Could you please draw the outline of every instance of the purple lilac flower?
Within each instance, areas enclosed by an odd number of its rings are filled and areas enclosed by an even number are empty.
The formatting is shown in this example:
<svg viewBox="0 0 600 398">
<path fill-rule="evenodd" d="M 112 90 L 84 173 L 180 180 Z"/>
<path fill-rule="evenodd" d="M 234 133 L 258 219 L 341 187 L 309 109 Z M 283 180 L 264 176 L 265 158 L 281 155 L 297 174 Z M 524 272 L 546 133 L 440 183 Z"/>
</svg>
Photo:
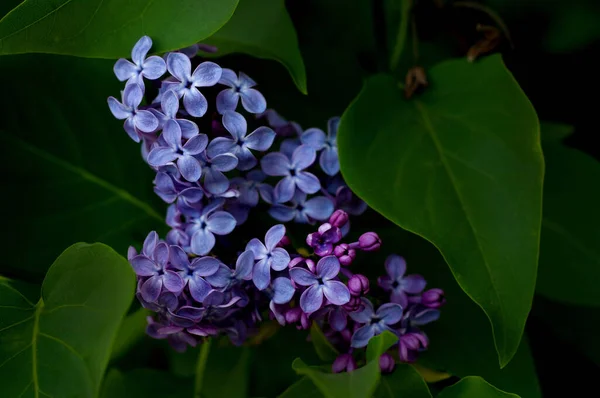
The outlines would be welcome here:
<svg viewBox="0 0 600 398">
<path fill-rule="evenodd" d="M 208 137 L 204 134 L 199 134 L 186 141 L 182 146 L 182 136 L 181 129 L 178 123 L 172 120 L 166 122 L 163 132 L 161 136 L 165 145 L 156 147 L 148 154 L 148 163 L 153 166 L 158 167 L 167 165 L 169 163 L 176 161 L 178 170 L 187 181 L 193 182 L 198 181 L 202 174 L 202 169 L 200 163 L 194 156 L 199 154 L 206 148 L 208 141 Z"/>
<path fill-rule="evenodd" d="M 203 187 L 209 192 L 214 195 L 220 195 L 225 193 L 229 187 L 229 180 L 223 173 L 234 169 L 238 164 L 238 159 L 233 154 L 227 153 L 217 154 L 213 157 L 209 157 L 208 152 L 202 153 L 196 158 L 201 161 L 204 178 Z"/>
<path fill-rule="evenodd" d="M 169 262 L 169 247 L 166 243 L 162 242 L 156 245 L 151 256 L 143 254 L 134 257 L 131 261 L 132 266 L 137 275 L 143 277 L 149 277 L 143 283 L 141 287 L 141 294 L 144 300 L 148 302 L 153 302 L 158 299 L 163 287 L 172 292 L 180 292 L 183 288 L 183 281 L 177 273 L 168 268 Z"/>
<path fill-rule="evenodd" d="M 341 240 L 342 234 L 339 228 L 335 227 L 328 223 L 324 223 L 319 227 L 317 232 L 312 233 L 307 236 L 306 241 L 307 244 L 314 249 L 316 255 L 321 257 L 331 255 L 333 252 L 334 247 L 333 245 Z"/>
<path fill-rule="evenodd" d="M 187 348 L 188 345 L 194 347 L 198 344 L 197 339 L 185 332 L 182 327 L 177 333 L 174 330 L 166 329 L 165 325 L 155 321 L 152 317 L 147 317 L 148 325 L 145 332 L 150 336 L 156 339 L 167 339 L 170 345 L 178 352 L 184 352 Z"/>
<path fill-rule="evenodd" d="M 356 361 L 350 353 L 346 353 L 338 356 L 334 361 L 332 365 L 332 373 L 350 372 L 356 369 L 357 367 Z"/>
<path fill-rule="evenodd" d="M 247 123 L 245 119 L 241 114 L 231 111 L 225 111 L 222 118 L 223 125 L 234 139 L 223 137 L 216 137 L 211 144 L 211 150 L 221 153 L 226 152 L 232 152 L 239 160 L 238 168 L 241 170 L 248 170 L 256 166 L 257 160 L 250 150 L 265 151 L 269 149 L 272 144 L 276 134 L 268 127 L 259 127 L 250 134 L 246 136 L 247 128 Z"/>
<path fill-rule="evenodd" d="M 207 100 L 198 89 L 198 87 L 204 87 L 215 86 L 221 77 L 222 71 L 221 67 L 212 62 L 204 62 L 198 65 L 192 74 L 191 69 L 191 60 L 184 54 L 175 52 L 168 55 L 167 60 L 167 69 L 178 81 L 169 85 L 168 88 L 176 90 L 177 94 L 183 97 L 183 101 L 185 109 L 191 116 L 200 117 L 204 115 L 208 108 Z"/>
<path fill-rule="evenodd" d="M 158 56 L 145 57 L 152 46 L 152 40 L 147 36 L 142 36 L 132 49 L 131 56 L 133 63 L 125 59 L 119 59 L 115 64 L 113 70 L 119 81 L 127 81 L 126 85 L 133 84 L 139 84 L 143 86 L 143 77 L 152 80 L 159 79 L 166 71 L 166 65 L 163 59 Z"/>
<path fill-rule="evenodd" d="M 444 291 L 438 288 L 434 288 L 423 292 L 421 296 L 420 304 L 426 307 L 430 308 L 435 309 L 439 308 L 445 304 L 446 300 L 444 296 Z"/>
<path fill-rule="evenodd" d="M 154 190 L 157 195 L 167 203 L 173 203 L 180 196 L 188 205 L 197 203 L 204 197 L 204 191 L 200 188 L 196 186 L 189 186 L 176 178 L 172 174 L 165 172 L 158 172 L 154 181 L 155 186 Z"/>
<path fill-rule="evenodd" d="M 246 206 L 253 207 L 257 206 L 259 201 L 259 194 L 268 204 L 272 196 L 272 187 L 262 181 L 266 180 L 266 175 L 260 170 L 252 170 L 247 174 L 245 178 L 239 177 L 231 179 L 231 185 L 237 189 L 239 193 L 238 199 L 240 203 Z"/>
<path fill-rule="evenodd" d="M 351 295 L 356 296 L 366 295 L 369 291 L 370 286 L 369 281 L 367 277 L 361 274 L 355 274 L 351 277 L 350 277 L 347 283 Z"/>
<path fill-rule="evenodd" d="M 342 306 L 337 306 L 332 308 L 329 314 L 328 319 L 329 324 L 333 330 L 340 332 L 347 328 L 348 320 L 348 311 Z"/>
<path fill-rule="evenodd" d="M 404 309 L 408 303 L 408 294 L 418 294 L 424 290 L 426 283 L 425 279 L 419 275 L 411 275 L 405 276 L 406 268 L 406 264 L 405 259 L 397 255 L 389 255 L 385 262 L 385 267 L 388 275 L 378 278 L 378 284 L 386 291 L 391 291 L 391 301 L 400 304 Z"/>
<path fill-rule="evenodd" d="M 199 255 L 204 255 L 208 254 L 215 244 L 216 240 L 214 235 L 227 235 L 235 228 L 236 224 L 235 218 L 230 214 L 224 211 L 217 211 L 223 204 L 223 200 L 215 200 L 200 211 L 193 209 L 188 209 L 189 215 L 188 219 L 189 223 L 185 231 L 191 240 L 190 245 L 192 253 Z"/>
<path fill-rule="evenodd" d="M 338 228 L 342 228 L 349 222 L 349 218 L 348 213 L 342 210 L 339 209 L 335 211 L 332 214 L 329 219 L 329 223 L 333 226 Z"/>
<path fill-rule="evenodd" d="M 339 260 L 341 265 L 345 266 L 349 266 L 354 260 L 356 256 L 356 252 L 355 249 L 350 248 L 348 244 L 342 243 L 334 248 L 334 254 Z"/>
<path fill-rule="evenodd" d="M 347 287 L 341 282 L 334 279 L 339 274 L 340 266 L 338 259 L 334 256 L 328 256 L 320 259 L 317 265 L 315 274 L 303 268 L 295 267 L 290 270 L 290 275 L 293 281 L 298 285 L 308 287 L 302 294 L 300 298 L 300 305 L 303 311 L 310 314 L 316 311 L 322 307 L 324 295 L 333 305 L 342 305 L 347 303 L 350 299 L 350 294 Z"/>
<path fill-rule="evenodd" d="M 271 301 L 275 304 L 285 304 L 289 302 L 292 298 L 295 292 L 295 288 L 292 283 L 290 279 L 285 277 L 278 277 L 273 280 L 270 287 L 267 292 L 271 298 Z"/>
<path fill-rule="evenodd" d="M 190 139 L 199 133 L 198 126 L 193 122 L 187 119 L 177 118 L 177 114 L 179 111 L 179 98 L 174 90 L 167 90 L 161 97 L 161 112 L 153 108 L 148 109 L 156 116 L 160 123 L 159 128 L 164 128 L 165 123 L 170 120 L 174 120 L 180 126 L 182 137 L 186 139 Z"/>
<path fill-rule="evenodd" d="M 385 353 L 381 355 L 379 359 L 379 363 L 380 369 L 382 373 L 387 374 L 392 373 L 395 367 L 395 361 L 393 357 L 388 353 Z"/>
<path fill-rule="evenodd" d="M 143 98 L 143 92 L 141 87 L 137 84 L 130 84 L 125 87 L 122 96 L 122 103 L 112 96 L 108 98 L 108 105 L 113 115 L 120 120 L 125 120 L 124 125 L 124 129 L 135 142 L 139 143 L 141 138 L 136 129 L 138 129 L 142 132 L 148 133 L 152 132 L 158 127 L 159 123 L 157 119 L 150 111 L 144 110 L 137 110 Z"/>
<path fill-rule="evenodd" d="M 308 145 L 316 151 L 322 151 L 319 160 L 320 167 L 327 175 L 332 176 L 336 175 L 340 170 L 336 137 L 340 119 L 339 117 L 335 117 L 330 119 L 329 118 L 327 135 L 321 130 L 317 128 L 311 128 L 306 130 L 301 136 L 301 144 Z"/>
<path fill-rule="evenodd" d="M 250 250 L 246 250 L 240 255 L 236 261 L 236 266 L 235 271 L 223 264 L 220 265 L 216 273 L 206 278 L 209 283 L 214 286 L 220 288 L 224 288 L 226 289 L 232 286 L 252 279 L 252 271 L 255 263 L 254 258 L 254 253 Z"/>
<path fill-rule="evenodd" d="M 310 223 L 314 220 L 325 221 L 330 216 L 334 209 L 332 201 L 328 198 L 323 196 L 314 197 L 307 200 L 307 194 L 297 189 L 290 205 L 276 204 L 270 208 L 269 213 L 271 216 L 281 222 L 287 222 L 293 220 L 297 223 Z"/>
<path fill-rule="evenodd" d="M 280 271 L 286 268 L 290 261 L 290 257 L 287 251 L 277 245 L 285 235 L 286 227 L 280 224 L 272 227 L 266 232 L 264 245 L 257 237 L 253 239 L 246 245 L 246 250 L 251 250 L 254 254 L 254 259 L 258 261 L 254 266 L 253 275 L 253 281 L 256 287 L 260 290 L 266 289 L 269 284 L 271 279 L 270 270 Z"/>
<path fill-rule="evenodd" d="M 266 175 L 273 176 L 280 176 L 285 177 L 279 181 L 275 187 L 275 198 L 278 203 L 283 203 L 292 199 L 297 188 L 301 191 L 307 194 L 313 194 L 320 190 L 320 183 L 318 179 L 315 175 L 304 170 L 314 163 L 316 155 L 315 151 L 308 146 L 302 145 L 295 149 L 290 160 L 287 156 L 281 153 L 270 153 L 261 159 L 261 166 Z"/>
<path fill-rule="evenodd" d="M 393 303 L 387 303 L 380 306 L 375 313 L 372 303 L 367 298 L 362 298 L 362 308 L 358 311 L 349 313 L 350 317 L 356 322 L 364 325 L 355 331 L 352 337 L 351 346 L 357 348 L 366 346 L 372 337 L 381 333 L 385 330 L 392 330 L 391 326 L 397 323 L 402 319 L 403 309 L 399 304 Z"/>
<path fill-rule="evenodd" d="M 411 363 L 415 362 L 417 358 L 419 353 L 427 349 L 429 342 L 427 337 L 424 333 L 420 332 L 411 332 L 400 336 L 399 341 L 399 357 L 402 362 Z"/>
<path fill-rule="evenodd" d="M 266 101 L 264 97 L 260 92 L 252 88 L 257 84 L 243 72 L 239 72 L 239 77 L 230 69 L 223 69 L 219 83 L 231 87 L 220 92 L 217 96 L 217 111 L 222 114 L 227 111 L 234 111 L 237 107 L 240 98 L 244 109 L 251 113 L 260 113 L 265 111 L 266 107 Z"/>
<path fill-rule="evenodd" d="M 217 259 L 210 257 L 195 258 L 190 262 L 187 254 L 179 246 L 171 246 L 170 258 L 172 266 L 179 271 L 179 274 L 189 289 L 190 294 L 196 301 L 201 302 L 204 300 L 212 288 L 211 285 L 203 278 L 215 274 L 221 264 Z"/>
</svg>

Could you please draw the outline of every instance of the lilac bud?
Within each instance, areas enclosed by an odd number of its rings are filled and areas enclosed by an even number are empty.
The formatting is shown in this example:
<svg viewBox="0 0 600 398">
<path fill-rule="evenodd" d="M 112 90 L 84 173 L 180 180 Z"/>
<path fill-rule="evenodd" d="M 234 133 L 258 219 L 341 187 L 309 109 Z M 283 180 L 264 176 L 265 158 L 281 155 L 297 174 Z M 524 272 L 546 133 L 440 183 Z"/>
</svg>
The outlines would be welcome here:
<svg viewBox="0 0 600 398">
<path fill-rule="evenodd" d="M 313 260 L 302 257 L 299 256 L 292 259 L 288 265 L 290 269 L 294 267 L 300 267 L 304 265 L 312 272 L 314 273 L 316 269 L 316 268 L 315 264 Z"/>
<path fill-rule="evenodd" d="M 380 369 L 382 373 L 392 373 L 395 367 L 395 362 L 392 356 L 388 353 L 385 353 L 380 356 L 379 363 Z"/>
<path fill-rule="evenodd" d="M 426 291 L 422 293 L 421 300 L 421 304 L 429 308 L 433 308 L 435 309 L 439 308 L 445 304 L 446 300 L 444 296 L 444 292 L 442 289 L 434 288 Z"/>
<path fill-rule="evenodd" d="M 289 237 L 286 236 L 285 235 L 277 245 L 279 247 L 284 247 L 291 244 L 291 241 Z"/>
<path fill-rule="evenodd" d="M 358 248 L 365 251 L 374 251 L 379 249 L 381 245 L 381 240 L 378 235 L 374 232 L 367 232 L 360 236 L 358 242 Z"/>
<path fill-rule="evenodd" d="M 410 363 L 415 362 L 418 356 L 419 352 L 423 351 L 427 349 L 429 343 L 427 338 L 424 334 L 417 332 L 410 332 L 400 337 L 399 342 L 399 357 L 402 362 Z"/>
<path fill-rule="evenodd" d="M 332 365 L 332 373 L 338 373 L 346 371 L 347 372 L 351 372 L 357 368 L 356 362 L 351 354 L 347 353 L 346 354 L 342 354 L 337 357 L 334 361 Z"/>
<path fill-rule="evenodd" d="M 356 311 L 361 308 L 362 303 L 359 297 L 353 296 L 351 296 L 349 302 L 343 305 L 343 307 L 346 311 L 351 312 Z"/>
<path fill-rule="evenodd" d="M 339 259 L 341 265 L 345 266 L 349 266 L 353 261 L 356 256 L 356 253 L 354 249 L 350 248 L 348 244 L 343 243 L 335 247 L 334 252 L 335 256 Z"/>
<path fill-rule="evenodd" d="M 367 277 L 361 274 L 355 274 L 348 280 L 347 285 L 352 296 L 360 296 L 369 292 L 369 281 Z"/>
<path fill-rule="evenodd" d="M 349 218 L 348 214 L 345 211 L 337 209 L 329 218 L 329 223 L 335 227 L 341 228 L 348 222 Z"/>
<path fill-rule="evenodd" d="M 342 338 L 345 342 L 350 343 L 353 332 L 348 329 L 345 329 L 341 331 L 340 334 Z"/>
<path fill-rule="evenodd" d="M 297 307 L 296 308 L 292 308 L 287 311 L 286 312 L 284 316 L 285 318 L 286 323 L 291 324 L 296 323 L 300 320 L 302 313 L 302 312 L 301 308 Z"/>
</svg>

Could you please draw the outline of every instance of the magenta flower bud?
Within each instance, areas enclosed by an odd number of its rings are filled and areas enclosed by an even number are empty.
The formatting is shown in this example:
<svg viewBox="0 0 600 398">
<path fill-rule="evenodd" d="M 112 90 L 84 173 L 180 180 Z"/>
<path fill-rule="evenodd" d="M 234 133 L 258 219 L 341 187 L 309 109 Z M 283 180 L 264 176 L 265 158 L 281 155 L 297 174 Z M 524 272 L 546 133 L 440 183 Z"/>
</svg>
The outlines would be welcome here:
<svg viewBox="0 0 600 398">
<path fill-rule="evenodd" d="M 402 362 L 410 363 L 415 362 L 418 356 L 419 352 L 423 351 L 427 349 L 429 343 L 427 338 L 424 334 L 417 332 L 411 332 L 401 336 L 399 340 L 399 357 Z"/>
<path fill-rule="evenodd" d="M 348 244 L 343 243 L 335 247 L 334 251 L 334 255 L 339 259 L 341 265 L 348 266 L 352 263 L 356 256 L 356 253 L 354 249 L 350 248 Z"/>
<path fill-rule="evenodd" d="M 345 329 L 341 331 L 340 334 L 342 338 L 345 342 L 350 343 L 353 332 L 348 329 Z"/>
<path fill-rule="evenodd" d="M 346 225 L 349 219 L 349 218 L 348 214 L 344 211 L 339 209 L 335 211 L 332 214 L 329 219 L 329 223 L 335 227 L 341 228 L 345 225 Z"/>
<path fill-rule="evenodd" d="M 385 374 L 386 373 L 392 373 L 395 367 L 395 362 L 392 356 L 388 353 L 383 353 L 385 354 L 382 354 L 379 360 L 379 364 L 381 372 Z"/>
<path fill-rule="evenodd" d="M 314 261 L 310 259 L 308 259 L 300 256 L 292 259 L 288 265 L 289 269 L 296 267 L 306 266 L 311 272 L 315 272 L 316 267 Z"/>
<path fill-rule="evenodd" d="M 444 292 L 442 289 L 434 288 L 426 291 L 422 293 L 421 300 L 421 304 L 429 308 L 433 308 L 435 309 L 439 308 L 445 304 L 446 300 L 444 296 Z"/>
<path fill-rule="evenodd" d="M 292 308 L 287 311 L 286 312 L 284 316 L 285 318 L 286 323 L 291 324 L 293 324 L 299 322 L 302 314 L 302 312 L 301 308 L 297 307 L 296 308 Z"/>
<path fill-rule="evenodd" d="M 351 312 L 356 311 L 361 308 L 362 303 L 359 297 L 353 296 L 351 296 L 349 302 L 343 305 L 343 307 L 346 311 Z"/>
<path fill-rule="evenodd" d="M 347 353 L 346 354 L 342 354 L 337 357 L 334 361 L 332 365 L 332 373 L 349 372 L 355 370 L 357 366 L 356 362 L 351 354 Z"/>
<path fill-rule="evenodd" d="M 289 237 L 285 236 L 284 236 L 277 245 L 279 247 L 283 247 L 291 244 L 291 241 Z"/>
<path fill-rule="evenodd" d="M 378 235 L 374 232 L 367 232 L 360 236 L 358 242 L 358 248 L 365 251 L 374 251 L 379 249 L 381 245 L 381 240 Z"/>
<path fill-rule="evenodd" d="M 352 296 L 360 296 L 369 293 L 369 281 L 367 277 L 363 275 L 359 274 L 355 274 L 348 280 L 347 285 Z"/>
</svg>

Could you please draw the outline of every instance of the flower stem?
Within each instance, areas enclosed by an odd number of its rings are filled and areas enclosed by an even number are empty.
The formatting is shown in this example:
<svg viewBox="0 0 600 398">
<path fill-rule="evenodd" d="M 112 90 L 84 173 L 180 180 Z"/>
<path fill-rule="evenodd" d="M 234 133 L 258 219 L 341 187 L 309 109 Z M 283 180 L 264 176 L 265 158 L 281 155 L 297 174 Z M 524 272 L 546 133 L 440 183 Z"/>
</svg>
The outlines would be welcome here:
<svg viewBox="0 0 600 398">
<path fill-rule="evenodd" d="M 393 71 L 398 67 L 402 53 L 404 49 L 410 23 L 410 13 L 412 5 L 412 0 L 401 0 L 401 17 L 397 34 L 397 37 L 392 54 L 390 58 L 390 69 Z"/>
</svg>

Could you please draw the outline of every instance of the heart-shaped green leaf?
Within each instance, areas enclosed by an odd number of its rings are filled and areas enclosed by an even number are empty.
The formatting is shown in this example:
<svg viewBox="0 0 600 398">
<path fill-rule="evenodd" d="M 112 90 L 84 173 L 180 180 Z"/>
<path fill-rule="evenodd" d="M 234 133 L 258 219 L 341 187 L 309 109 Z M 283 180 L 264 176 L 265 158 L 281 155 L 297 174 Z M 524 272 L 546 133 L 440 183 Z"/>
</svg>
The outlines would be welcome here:
<svg viewBox="0 0 600 398">
<path fill-rule="evenodd" d="M 600 199 L 600 189 L 597 183 L 600 179 L 600 163 L 588 155 L 576 149 L 565 146 L 561 141 L 572 130 L 567 126 L 544 123 L 542 127 L 542 139 L 546 168 L 546 174 L 544 188 L 544 204 L 540 253 L 540 261 L 536 291 L 548 298 L 572 304 L 600 306 L 600 291 L 597 284 L 600 279 L 600 252 L 597 247 L 600 240 L 600 214 L 597 210 Z"/>
<path fill-rule="evenodd" d="M 149 35 L 154 41 L 153 51 L 164 52 L 179 49 L 193 44 L 210 36 L 230 19 L 239 0 L 179 0 L 175 3 L 171 0 L 135 0 L 124 2 L 120 0 L 25 0 L 0 20 L 0 54 L 15 54 L 35 52 L 73 55 L 85 57 L 106 58 L 129 57 L 133 46 L 142 35 Z"/>
<path fill-rule="evenodd" d="M 41 296 L 36 305 L 9 284 L 0 283 L 0 384 L 5 397 L 40 397 L 44 396 L 65 397 L 96 397 L 110 356 L 110 351 L 121 321 L 133 299 L 135 282 L 134 274 L 128 262 L 109 247 L 102 244 L 91 244 L 79 243 L 70 247 L 59 256 L 50 268 L 42 285 Z"/>
<path fill-rule="evenodd" d="M 402 227 L 425 237 L 440 249 L 458 282 L 467 294 L 484 309 L 491 322 L 501 366 L 505 366 L 516 352 L 530 308 L 535 286 L 541 217 L 543 162 L 539 141 L 539 126 L 534 109 L 497 54 L 474 64 L 461 60 L 447 61 L 431 69 L 428 74 L 430 86 L 424 94 L 412 100 L 406 100 L 392 76 L 380 75 L 368 80 L 363 90 L 343 115 L 339 131 L 338 142 L 342 173 L 352 189 L 373 208 Z"/>
<path fill-rule="evenodd" d="M 483 378 L 476 376 L 470 376 L 462 379 L 460 381 L 453 385 L 444 389 L 438 396 L 440 398 L 509 398 L 519 398 L 519 396 L 511 393 L 508 393 L 498 389 L 487 382 Z"/>
<path fill-rule="evenodd" d="M 297 35 L 293 24 L 288 14 L 283 0 L 241 0 L 231 19 L 216 33 L 204 42 L 214 45 L 218 48 L 217 56 L 233 53 L 245 53 L 255 57 L 276 60 L 285 66 L 300 91 L 305 94 L 307 93 L 307 86 L 305 66 L 299 49 Z"/>
</svg>

